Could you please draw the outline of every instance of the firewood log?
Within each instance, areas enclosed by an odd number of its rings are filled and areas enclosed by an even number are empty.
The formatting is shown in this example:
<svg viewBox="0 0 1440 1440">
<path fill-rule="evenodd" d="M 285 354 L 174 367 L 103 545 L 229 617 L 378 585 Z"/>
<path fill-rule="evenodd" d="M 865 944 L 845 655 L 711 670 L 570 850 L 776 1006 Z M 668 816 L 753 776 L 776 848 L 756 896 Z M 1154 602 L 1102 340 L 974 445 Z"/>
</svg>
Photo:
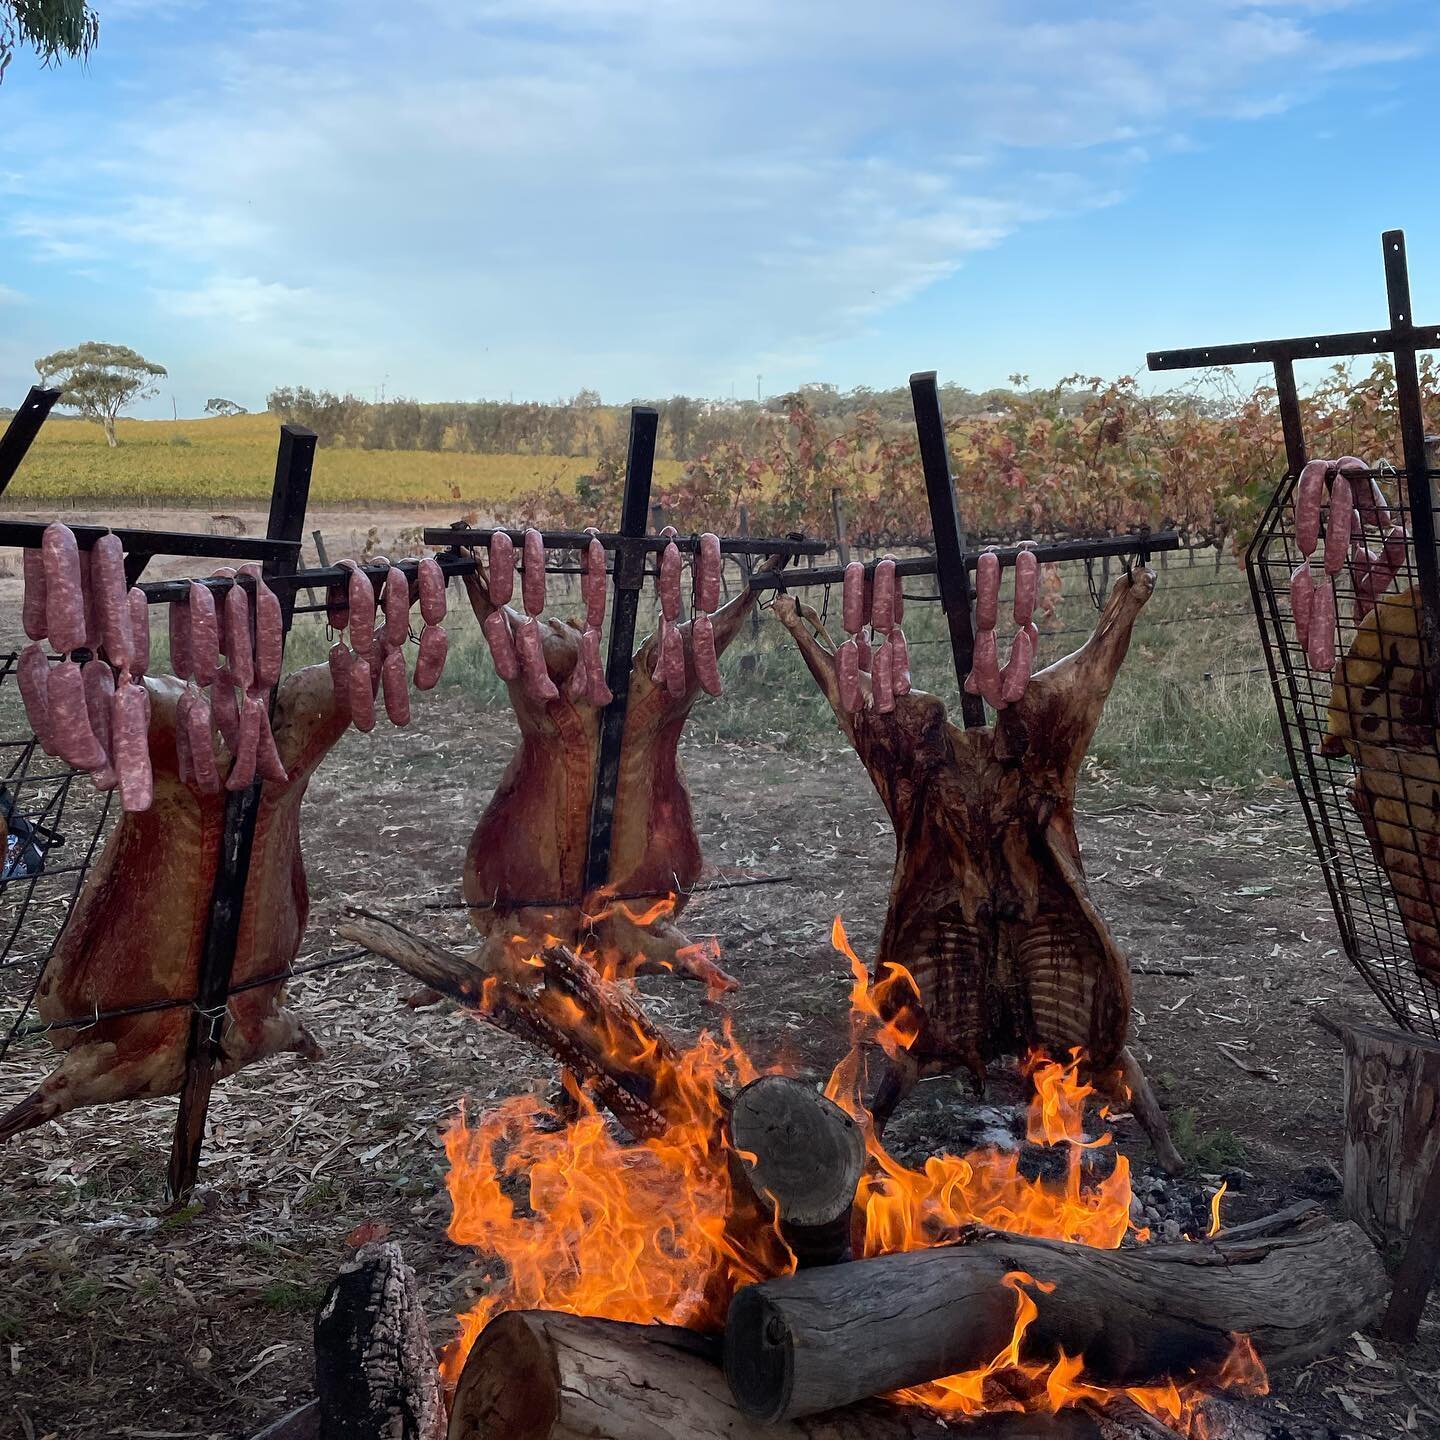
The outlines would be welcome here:
<svg viewBox="0 0 1440 1440">
<path fill-rule="evenodd" d="M 661 1325 L 646 1326 L 539 1311 L 517 1311 L 500 1316 L 483 1331 L 468 1356 L 452 1404 L 448 1440 L 766 1440 L 1046 1440 L 1096 1440 L 1100 1432 L 1094 1419 L 1076 1412 L 1053 1416 L 998 1415 L 971 1422 L 941 1422 L 924 1409 L 871 1402 L 819 1417 L 772 1426 L 754 1423 L 736 1409 L 718 1363 L 718 1344 L 692 1332 Z"/>
<path fill-rule="evenodd" d="M 883 715 L 868 703 L 852 715 L 841 702 L 833 644 L 815 615 L 784 594 L 773 605 L 865 767 L 894 824 L 897 848 L 889 906 L 873 970 L 878 981 L 897 963 L 912 974 L 919 988 L 920 1034 L 873 1105 L 878 1127 L 920 1075 L 965 1067 L 981 1086 L 990 1059 L 1038 1050 L 1059 1061 L 1079 1046 L 1098 1085 L 1132 1105 L 1167 1171 L 1184 1169 L 1149 1085 L 1127 1047 L 1131 998 L 1129 966 L 1088 892 L 1075 829 L 1074 794 L 1078 772 L 1125 654 L 1136 618 L 1153 591 L 1154 574 L 1142 569 L 1116 583 L 1094 633 L 1082 648 L 1032 677 L 1023 700 L 1002 710 L 994 725 L 962 731 L 949 722 L 944 702 L 914 688 Z"/>
<path fill-rule="evenodd" d="M 1253 1226 L 1210 1241 L 1104 1251 L 1076 1244 L 1006 1235 L 799 1272 L 741 1289 L 732 1302 L 726 1330 L 726 1371 L 740 1408 L 758 1419 L 787 1420 L 984 1366 L 1010 1342 L 1016 1321 L 1016 1295 L 1001 1278 L 1017 1270 L 1041 1283 L 1026 1288 L 1039 1313 L 1026 1334 L 1021 1359 L 1050 1362 L 1063 1353 L 1085 1358 L 1084 1378 L 1098 1385 L 1144 1385 L 1216 1374 L 1233 1347 L 1233 1335 L 1246 1334 L 1265 1365 L 1293 1365 L 1321 1355 L 1376 1314 L 1388 1288 L 1379 1257 L 1357 1225 L 1328 1221 L 1315 1206 L 1290 1210 L 1274 1234 Z"/>
</svg>

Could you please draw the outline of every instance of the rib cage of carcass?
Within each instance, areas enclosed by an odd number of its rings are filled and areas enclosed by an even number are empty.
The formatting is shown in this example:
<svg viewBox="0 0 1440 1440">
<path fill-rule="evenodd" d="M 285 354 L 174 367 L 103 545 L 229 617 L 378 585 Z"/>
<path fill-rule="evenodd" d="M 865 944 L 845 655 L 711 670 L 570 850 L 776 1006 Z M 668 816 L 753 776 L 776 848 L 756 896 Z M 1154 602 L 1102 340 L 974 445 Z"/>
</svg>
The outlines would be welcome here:
<svg viewBox="0 0 1440 1440">
<path fill-rule="evenodd" d="M 1372 469 L 1353 456 L 1316 462 L 1277 487 L 1246 558 L 1249 578 L 1289 763 L 1347 955 L 1398 1024 L 1440 1037 L 1440 742 L 1420 643 L 1421 589 L 1412 542 L 1410 489 L 1405 472 L 1382 465 Z M 1296 519 L 1303 488 L 1319 485 L 1319 513 Z M 1294 613 L 1296 588 L 1310 632 L 1302 638 Z M 1304 592 L 1312 586 L 1317 600 L 1307 618 Z M 1346 481 L 1341 501 L 1335 501 L 1336 480 Z M 1301 566 L 1311 551 L 1308 581 Z M 1335 524 L 1338 510 L 1351 518 Z"/>
</svg>

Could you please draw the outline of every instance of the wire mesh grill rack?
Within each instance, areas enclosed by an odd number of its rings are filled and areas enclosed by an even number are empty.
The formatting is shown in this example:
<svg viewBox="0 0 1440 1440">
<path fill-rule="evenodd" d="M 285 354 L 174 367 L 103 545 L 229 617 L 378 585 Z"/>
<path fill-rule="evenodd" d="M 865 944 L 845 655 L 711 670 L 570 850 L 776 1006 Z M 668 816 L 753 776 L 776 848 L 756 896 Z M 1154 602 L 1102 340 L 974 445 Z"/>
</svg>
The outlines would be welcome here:
<svg viewBox="0 0 1440 1440">
<path fill-rule="evenodd" d="M 1398 1024 L 1440 1038 L 1440 747 L 1422 634 L 1421 582 L 1414 545 L 1407 542 L 1396 573 L 1372 609 L 1362 590 L 1368 558 L 1357 551 L 1361 542 L 1377 553 L 1385 536 L 1372 528 L 1351 538 L 1345 562 L 1334 576 L 1325 575 L 1323 537 L 1310 564 L 1314 583 L 1332 588 L 1336 613 L 1335 669 L 1314 668 L 1299 638 L 1292 608 L 1292 575 L 1303 560 L 1296 537 L 1294 477 L 1287 477 L 1273 496 L 1247 558 L 1249 578 L 1290 766 L 1328 888 L 1346 954 Z M 1382 467 L 1372 471 L 1394 523 L 1414 532 L 1406 472 Z M 1433 487 L 1416 487 L 1429 505 Z"/>
</svg>

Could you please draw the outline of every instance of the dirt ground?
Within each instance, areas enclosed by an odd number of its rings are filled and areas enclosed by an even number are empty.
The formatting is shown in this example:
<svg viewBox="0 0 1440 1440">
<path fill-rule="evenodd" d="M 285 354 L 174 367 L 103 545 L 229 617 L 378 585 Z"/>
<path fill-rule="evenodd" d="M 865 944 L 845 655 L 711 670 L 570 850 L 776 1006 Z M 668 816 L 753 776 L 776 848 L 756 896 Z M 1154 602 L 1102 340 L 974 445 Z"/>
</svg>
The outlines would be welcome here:
<svg viewBox="0 0 1440 1440">
<path fill-rule="evenodd" d="M 438 1344 L 485 1274 L 484 1258 L 449 1242 L 440 1131 L 462 1097 L 478 1108 L 550 1079 L 545 1060 L 448 1006 L 412 1011 L 401 1002 L 414 985 L 376 961 L 301 976 L 289 993 L 328 1053 L 320 1064 L 274 1059 L 217 1087 L 196 1204 L 168 1214 L 161 1194 L 175 1101 L 84 1111 L 16 1139 L 0 1157 L 0 1434 L 34 1437 L 246 1437 L 310 1395 L 312 1312 L 360 1221 L 385 1221 L 419 1274 Z M 1091 768 L 1082 783 L 1080 832 L 1093 894 L 1137 967 L 1188 972 L 1135 978 L 1137 1049 L 1197 1170 L 1192 1183 L 1223 1174 L 1231 1186 L 1226 1219 L 1240 1221 L 1308 1196 L 1334 1208 L 1339 1192 L 1341 1065 L 1336 1043 L 1310 1020 L 1319 1005 L 1380 1017 L 1377 1005 L 1346 963 L 1298 808 L 1285 784 L 1240 791 L 1135 789 Z M 725 871 L 789 876 L 788 883 L 700 897 L 685 914 L 691 936 L 715 935 L 742 988 L 725 1003 L 739 1036 L 761 1063 L 781 1055 L 806 1074 L 823 1075 L 844 1050 L 848 969 L 828 944 L 831 919 L 841 913 L 861 956 L 873 950 L 883 916 L 894 846 L 887 819 L 858 762 L 835 736 L 818 745 L 687 743 L 685 755 L 707 862 Z M 514 725 L 452 691 L 419 698 L 410 730 L 348 735 L 311 782 L 303 822 L 313 909 L 302 962 L 340 950 L 332 931 L 347 903 L 391 912 L 440 939 L 462 939 L 463 922 L 425 904 L 455 900 L 464 845 L 508 757 Z M 1440 1435 L 1440 1300 L 1432 1301 L 1420 1343 L 1407 1353 L 1366 1336 L 1275 1385 L 1285 1405 L 1363 1436 Z M 959 1083 L 933 1080 L 897 1116 L 888 1138 L 906 1160 L 961 1144 L 974 1100 Z M 681 1033 L 718 1025 L 722 1012 L 677 979 L 643 982 L 651 1011 Z M 32 1041 L 0 1068 L 0 1104 L 9 1104 L 49 1069 L 49 1047 Z M 1157 1174 L 1138 1129 L 1124 1123 L 1119 1138 L 1141 1174 Z"/>
</svg>

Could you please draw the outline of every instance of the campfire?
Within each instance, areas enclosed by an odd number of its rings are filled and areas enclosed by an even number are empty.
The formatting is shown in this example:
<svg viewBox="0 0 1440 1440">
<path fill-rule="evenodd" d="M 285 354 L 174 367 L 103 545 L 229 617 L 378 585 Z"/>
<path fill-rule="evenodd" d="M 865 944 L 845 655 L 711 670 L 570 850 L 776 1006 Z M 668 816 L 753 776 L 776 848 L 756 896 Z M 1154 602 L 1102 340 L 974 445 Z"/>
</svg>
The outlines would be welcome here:
<svg viewBox="0 0 1440 1440">
<path fill-rule="evenodd" d="M 1130 1434 L 1220 1435 L 1215 1397 L 1265 1394 L 1267 1367 L 1317 1355 L 1374 1309 L 1385 1283 L 1367 1241 L 1305 1207 L 1225 1233 L 1217 1191 L 1208 1234 L 1162 1245 L 1133 1222 L 1130 1168 L 1108 1128 L 1089 1134 L 1083 1056 L 1028 1058 L 1027 1149 L 933 1155 L 915 1169 L 886 1151 L 864 1103 L 869 1055 L 897 1056 L 920 1034 L 913 979 L 897 965 L 872 982 L 836 918 L 832 941 L 852 966 L 851 1046 L 821 1090 L 754 1062 L 728 1027 L 683 1046 L 654 1024 L 632 990 L 563 945 L 510 957 L 487 972 L 374 916 L 357 915 L 345 932 L 492 1022 L 547 1049 L 566 1065 L 566 1106 L 518 1095 L 483 1116 L 459 1115 L 447 1132 L 452 1239 L 496 1261 L 498 1275 L 465 1315 L 441 1362 L 445 1386 L 453 1392 L 450 1436 L 753 1433 L 724 1425 L 763 1422 L 753 1434 L 923 1434 L 939 1424 L 1022 1422 L 1033 1428 L 976 1432 L 1008 1435 L 1093 1434 L 1064 1420 L 1132 1416 Z M 685 1365 L 687 1394 L 668 1429 L 583 1428 L 560 1413 L 537 1428 L 519 1421 L 499 1376 L 537 1365 L 566 1391 L 569 1364 L 582 1365 L 590 1409 L 643 1404 L 615 1376 L 638 1372 L 660 1394 Z M 807 1416 L 846 1414 L 859 1405 L 868 1417 L 865 1430 L 789 1429 Z"/>
</svg>

